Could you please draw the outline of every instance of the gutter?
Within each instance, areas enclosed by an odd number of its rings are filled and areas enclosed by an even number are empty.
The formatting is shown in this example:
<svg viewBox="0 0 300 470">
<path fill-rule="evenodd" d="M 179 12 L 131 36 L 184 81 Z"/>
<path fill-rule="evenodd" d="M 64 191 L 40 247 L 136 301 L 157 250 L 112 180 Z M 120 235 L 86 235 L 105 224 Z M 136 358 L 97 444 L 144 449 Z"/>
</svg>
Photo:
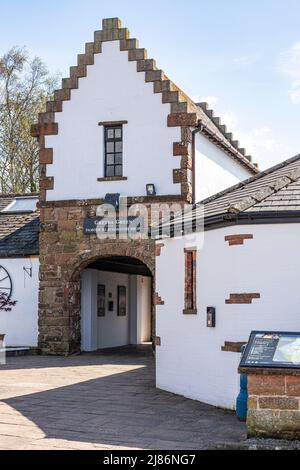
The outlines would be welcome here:
<svg viewBox="0 0 300 470">
<path fill-rule="evenodd" d="M 204 224 L 204 232 L 235 225 L 262 225 L 294 223 L 300 223 L 300 210 L 298 211 L 272 211 L 258 212 L 235 214 L 231 214 L 225 213 L 212 216 L 205 219 Z M 185 232 L 183 236 L 196 232 L 193 220 L 189 225 L 185 225 Z M 170 225 L 170 238 L 174 238 L 175 234 L 175 225 L 178 228 L 183 221 L 177 222 L 179 223 Z M 178 235 L 178 230 L 176 230 L 176 234 Z"/>
</svg>

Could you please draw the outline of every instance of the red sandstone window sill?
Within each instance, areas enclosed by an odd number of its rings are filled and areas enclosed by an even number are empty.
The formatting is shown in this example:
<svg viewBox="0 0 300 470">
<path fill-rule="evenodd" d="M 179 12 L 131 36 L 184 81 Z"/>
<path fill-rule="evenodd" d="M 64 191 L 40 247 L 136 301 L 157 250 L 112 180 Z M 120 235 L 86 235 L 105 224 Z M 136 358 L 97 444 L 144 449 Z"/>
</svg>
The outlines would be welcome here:
<svg viewBox="0 0 300 470">
<path fill-rule="evenodd" d="M 97 181 L 100 182 L 104 182 L 121 181 L 126 181 L 129 179 L 126 177 L 105 177 L 103 178 L 98 178 Z"/>
<path fill-rule="evenodd" d="M 186 315 L 197 315 L 197 309 L 185 309 L 184 311 L 183 309 L 183 314 Z"/>
</svg>

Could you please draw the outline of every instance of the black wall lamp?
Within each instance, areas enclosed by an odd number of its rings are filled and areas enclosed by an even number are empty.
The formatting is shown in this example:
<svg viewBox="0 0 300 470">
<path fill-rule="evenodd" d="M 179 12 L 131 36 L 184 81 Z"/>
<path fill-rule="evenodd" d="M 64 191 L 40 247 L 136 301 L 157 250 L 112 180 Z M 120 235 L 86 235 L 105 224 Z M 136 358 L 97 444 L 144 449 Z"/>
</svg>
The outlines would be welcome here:
<svg viewBox="0 0 300 470">
<path fill-rule="evenodd" d="M 156 188 L 154 184 L 147 184 L 146 186 L 147 196 L 155 196 L 156 194 Z"/>
</svg>

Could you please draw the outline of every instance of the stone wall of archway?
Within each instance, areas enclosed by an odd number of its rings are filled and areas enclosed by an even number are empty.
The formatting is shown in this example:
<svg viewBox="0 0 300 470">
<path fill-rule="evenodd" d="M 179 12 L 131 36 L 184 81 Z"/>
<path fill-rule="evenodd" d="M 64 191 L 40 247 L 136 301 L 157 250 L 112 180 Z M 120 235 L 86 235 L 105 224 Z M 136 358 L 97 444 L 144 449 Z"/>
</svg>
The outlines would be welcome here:
<svg viewBox="0 0 300 470">
<path fill-rule="evenodd" d="M 81 300 L 80 277 L 81 271 L 94 261 L 102 257 L 121 256 L 136 258 L 147 266 L 153 275 L 153 295 L 155 291 L 155 242 L 151 239 L 136 241 L 124 240 L 100 240 L 94 235 L 85 235 L 83 231 L 83 223 L 85 218 L 89 216 L 91 205 L 86 201 L 77 201 L 73 205 L 53 204 L 41 208 L 40 261 L 39 328 L 39 348 L 43 354 L 64 355 L 74 354 L 80 352 L 81 336 Z M 155 334 L 154 307 L 153 308 L 153 337 Z"/>
</svg>

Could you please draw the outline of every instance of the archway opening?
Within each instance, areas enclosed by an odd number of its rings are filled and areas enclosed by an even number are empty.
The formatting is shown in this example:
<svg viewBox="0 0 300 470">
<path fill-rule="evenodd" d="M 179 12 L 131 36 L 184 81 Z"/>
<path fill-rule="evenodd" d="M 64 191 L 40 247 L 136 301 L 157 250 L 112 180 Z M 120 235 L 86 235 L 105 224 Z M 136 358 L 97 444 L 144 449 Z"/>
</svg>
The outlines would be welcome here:
<svg viewBox="0 0 300 470">
<path fill-rule="evenodd" d="M 132 345 L 140 345 L 150 343 L 152 339 L 153 297 L 153 278 L 150 269 L 139 259 L 127 256 L 113 256 L 109 257 L 103 257 L 92 261 L 81 273 L 81 348 L 82 352 L 88 352 Z"/>
</svg>

